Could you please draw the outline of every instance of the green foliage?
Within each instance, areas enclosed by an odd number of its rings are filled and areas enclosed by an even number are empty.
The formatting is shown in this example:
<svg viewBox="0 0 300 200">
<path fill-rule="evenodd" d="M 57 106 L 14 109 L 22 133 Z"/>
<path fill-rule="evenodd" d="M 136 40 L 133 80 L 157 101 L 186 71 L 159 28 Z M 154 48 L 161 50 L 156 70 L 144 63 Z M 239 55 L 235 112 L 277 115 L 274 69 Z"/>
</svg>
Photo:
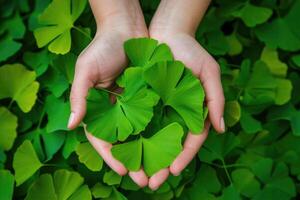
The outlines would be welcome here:
<svg viewBox="0 0 300 200">
<path fill-rule="evenodd" d="M 184 134 L 183 127 L 187 127 L 193 133 L 200 134 L 204 127 L 204 122 L 206 115 L 203 107 L 204 95 L 204 91 L 199 80 L 181 62 L 172 60 L 171 52 L 167 44 L 157 45 L 157 41 L 153 39 L 141 38 L 138 39 L 131 39 L 125 42 L 124 47 L 125 51 L 129 58 L 130 64 L 137 67 L 128 67 L 116 82 L 118 86 L 124 89 L 123 93 L 117 94 L 112 92 L 92 90 L 87 98 L 87 113 L 84 121 L 88 132 L 100 138 L 113 143 L 120 141 L 124 143 L 114 145 L 111 151 L 113 156 L 124 164 L 130 171 L 137 171 L 142 167 L 147 175 L 151 176 L 160 170 L 167 167 L 172 163 L 182 150 L 181 140 Z M 112 103 L 108 93 L 116 96 L 116 102 Z M 163 124 L 157 123 L 160 118 L 168 118 Z M 130 135 L 138 135 L 137 138 L 126 140 Z M 182 124 L 176 123 L 180 117 L 184 120 L 178 121 Z M 169 111 L 172 114 L 165 114 Z"/>
<path fill-rule="evenodd" d="M 222 83 L 226 99 L 225 111 L 226 133 L 218 136 L 212 129 L 198 155 L 178 177 L 171 176 L 156 192 L 138 188 L 127 175 L 122 177 L 110 170 L 87 142 L 82 126 L 70 132 L 66 128 L 69 115 L 69 95 L 74 73 L 74 66 L 78 55 L 88 44 L 96 29 L 91 10 L 85 0 L 0 0 L 0 199 L 8 200 L 13 199 L 51 200 L 98 199 L 192 199 L 219 200 L 252 199 L 256 200 L 273 199 L 277 200 L 299 199 L 300 171 L 300 94 L 300 32 L 299 25 L 300 13 L 300 0 L 279 1 L 273 0 L 213 0 L 195 35 L 196 39 L 220 64 L 222 75 Z M 115 144 L 111 152 L 130 169 L 137 170 L 142 164 L 149 175 L 161 167 L 168 166 L 181 149 L 183 134 L 189 128 L 198 134 L 202 125 L 190 119 L 197 116 L 199 121 L 206 117 L 203 107 L 204 92 L 194 88 L 200 82 L 196 79 L 192 79 L 191 73 L 183 68 L 180 62 L 173 62 L 173 57 L 169 47 L 154 40 L 129 40 L 124 46 L 130 62 L 127 69 L 117 81 L 117 85 L 124 89 L 113 105 L 106 91 L 91 90 L 88 99 L 88 113 L 100 115 L 93 118 L 88 114 L 87 119 L 95 123 L 94 130 L 101 130 L 97 136 L 115 141 L 119 140 L 119 130 L 124 130 L 120 138 L 127 141 Z M 160 0 L 140 0 L 148 25 Z M 191 100 L 199 107 L 197 113 L 188 115 L 182 111 L 191 107 Z M 91 111 L 98 108 L 101 112 Z M 94 106 L 92 100 L 98 101 Z"/>
</svg>

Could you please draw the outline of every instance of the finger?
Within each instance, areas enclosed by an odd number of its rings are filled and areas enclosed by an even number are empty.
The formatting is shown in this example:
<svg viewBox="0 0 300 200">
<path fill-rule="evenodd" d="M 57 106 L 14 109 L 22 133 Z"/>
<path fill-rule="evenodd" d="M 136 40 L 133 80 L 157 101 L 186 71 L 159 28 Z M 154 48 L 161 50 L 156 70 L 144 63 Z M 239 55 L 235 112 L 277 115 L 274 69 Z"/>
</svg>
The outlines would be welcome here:
<svg viewBox="0 0 300 200">
<path fill-rule="evenodd" d="M 169 175 L 169 170 L 170 169 L 167 168 L 163 169 L 154 174 L 149 180 L 149 184 L 148 185 L 151 190 L 156 190 L 165 182 Z"/>
<path fill-rule="evenodd" d="M 88 93 L 89 87 L 90 89 L 93 85 L 89 78 L 88 70 L 77 70 L 75 74 L 74 81 L 73 81 L 70 95 L 71 113 L 69 118 L 68 127 L 69 129 L 73 129 L 77 127 L 82 120 L 85 114 L 86 110 L 86 97 Z"/>
<path fill-rule="evenodd" d="M 209 62 L 204 62 L 200 72 L 199 77 L 203 85 L 204 89 L 206 93 L 206 100 L 209 112 L 209 117 L 211 122 L 213 126 L 217 132 L 222 133 L 225 131 L 225 125 L 223 116 L 224 106 L 224 96 L 221 82 L 220 71 L 218 64 L 211 58 Z"/>
<path fill-rule="evenodd" d="M 175 176 L 178 176 L 182 171 L 191 161 L 197 153 L 207 137 L 208 132 L 210 125 L 211 124 L 207 121 L 206 121 L 204 130 L 201 134 L 197 135 L 189 133 L 187 136 L 185 141 L 184 144 L 183 150 L 179 155 L 173 162 L 169 168 L 171 173 Z"/>
<path fill-rule="evenodd" d="M 86 134 L 87 138 L 96 151 L 99 153 L 107 165 L 113 170 L 120 175 L 123 176 L 127 173 L 127 170 L 122 163 L 114 158 L 111 152 L 112 144 L 109 143 L 105 141 L 95 137 L 92 135 L 86 132 Z"/>
<path fill-rule="evenodd" d="M 148 178 L 143 169 L 139 169 L 141 170 L 135 172 L 131 171 L 130 170 L 129 175 L 131 178 L 138 186 L 143 188 L 144 187 L 148 185 Z"/>
</svg>

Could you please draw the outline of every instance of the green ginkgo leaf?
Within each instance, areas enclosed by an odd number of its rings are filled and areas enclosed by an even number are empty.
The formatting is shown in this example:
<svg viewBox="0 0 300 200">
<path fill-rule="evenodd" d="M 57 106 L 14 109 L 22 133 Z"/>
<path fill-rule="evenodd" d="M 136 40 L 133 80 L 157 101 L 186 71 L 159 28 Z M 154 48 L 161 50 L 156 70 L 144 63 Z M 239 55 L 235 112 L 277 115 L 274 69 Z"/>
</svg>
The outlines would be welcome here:
<svg viewBox="0 0 300 200">
<path fill-rule="evenodd" d="M 270 49 L 272 48 L 265 47 L 262 52 L 261 56 L 261 60 L 265 62 L 273 75 L 284 78 L 286 76 L 288 67 L 286 64 L 279 60 L 278 53 L 275 49 Z"/>
<path fill-rule="evenodd" d="M 0 61 L 4 61 L 8 58 L 12 56 L 21 48 L 22 44 L 13 40 L 13 38 L 9 35 L 7 35 L 0 39 L 0 53 L 1 51 L 0 57 Z"/>
<path fill-rule="evenodd" d="M 75 172 L 67 171 L 69 170 L 65 170 L 61 169 L 63 170 L 58 170 L 54 173 L 53 178 L 54 187 L 57 195 L 57 199 L 62 200 L 67 199 L 80 188 L 81 185 L 83 184 L 84 180 L 79 173 Z M 91 196 L 91 194 L 88 195 Z M 86 198 L 89 199 L 91 198 Z"/>
<path fill-rule="evenodd" d="M 287 51 L 296 51 L 300 49 L 300 32 L 298 22 L 299 17 L 300 1 L 295 1 L 293 5 L 287 15 L 283 17 L 275 18 L 272 22 L 268 23 L 258 26 L 255 30 L 257 37 L 262 41 L 269 47 L 274 48 L 280 48 Z"/>
<path fill-rule="evenodd" d="M 232 33 L 231 35 L 226 36 L 227 41 L 229 46 L 229 49 L 228 53 L 230 56 L 234 56 L 240 54 L 242 52 L 243 48 L 242 44 L 241 43 L 238 38 L 236 33 Z"/>
<path fill-rule="evenodd" d="M 157 103 L 159 99 L 157 95 L 151 90 L 146 88 L 145 82 L 141 80 L 143 70 L 140 68 L 128 68 L 124 73 L 124 74 L 117 83 L 122 87 L 124 87 L 124 92 L 120 94 L 122 96 L 117 96 L 116 103 L 111 103 L 109 96 L 106 92 L 97 91 L 96 89 L 91 90 L 87 99 L 87 114 L 84 121 L 87 125 L 87 131 L 100 138 L 110 142 L 115 142 L 117 139 L 123 141 L 131 134 L 137 134 L 144 130 L 146 126 L 150 121 L 153 115 L 153 108 Z"/>
<path fill-rule="evenodd" d="M 114 145 L 111 151 L 114 157 L 123 163 L 128 170 L 133 171 L 137 171 L 139 170 L 141 166 L 142 156 L 142 140 L 140 139 L 136 140 L 135 140 L 127 142 L 122 144 Z"/>
<path fill-rule="evenodd" d="M 291 96 L 292 89 L 292 85 L 290 80 L 281 78 L 274 77 L 271 73 L 269 69 L 263 61 L 257 61 L 254 65 L 252 74 L 251 74 L 250 78 L 247 82 L 247 84 L 244 91 L 244 95 L 242 99 L 241 99 L 243 104 L 255 106 L 269 105 L 274 103 L 277 105 L 282 105 L 286 103 L 290 100 Z"/>
<path fill-rule="evenodd" d="M 65 54 L 69 52 L 71 47 L 71 34 L 70 30 L 75 26 L 73 24 L 83 11 L 86 4 L 86 0 L 63 0 L 65 1 L 57 0 L 53 0 L 49 5 L 39 17 L 39 23 L 43 26 L 34 30 L 34 35 L 36 39 L 39 48 L 43 47 L 49 44 L 48 49 L 52 52 L 58 54 Z"/>
<path fill-rule="evenodd" d="M 181 126 L 177 123 L 173 123 L 162 129 L 150 138 L 142 138 L 143 146 L 143 166 L 146 174 L 150 176 L 162 169 L 169 166 L 175 159 L 182 150 L 182 146 L 181 142 L 183 135 L 183 130 Z"/>
<path fill-rule="evenodd" d="M 105 185 L 100 183 L 101 182 L 99 182 L 95 184 L 92 189 L 92 193 L 95 198 L 108 198 L 112 192 L 112 187 L 108 186 Z"/>
<path fill-rule="evenodd" d="M 268 20 L 271 16 L 272 14 L 272 10 L 268 8 L 264 7 L 256 6 L 248 2 L 246 2 L 242 8 L 233 12 L 232 13 L 233 16 L 241 18 L 245 24 L 249 27 L 253 27 L 259 24 L 261 24 Z"/>
<path fill-rule="evenodd" d="M 23 58 L 24 62 L 32 69 L 36 72 L 37 76 L 39 76 L 43 74 L 47 70 L 52 58 L 53 58 L 52 53 L 51 55 L 47 49 L 43 49 L 42 51 L 38 52 L 29 52 L 29 51 L 24 53 Z"/>
<path fill-rule="evenodd" d="M 241 115 L 241 110 L 239 102 L 235 100 L 236 101 L 229 101 L 227 103 L 226 101 L 224 114 L 225 124 L 230 127 L 234 126 L 240 119 Z"/>
<path fill-rule="evenodd" d="M 46 112 L 48 116 L 48 123 L 46 129 L 48 133 L 53 132 L 59 130 L 69 130 L 67 127 L 69 115 L 70 113 L 70 104 L 69 102 L 65 102 L 61 99 L 59 99 L 52 95 L 49 95 L 46 100 L 45 105 Z"/>
<path fill-rule="evenodd" d="M 83 185 L 84 179 L 77 172 L 73 172 L 63 169 L 56 171 L 52 177 L 50 174 L 44 174 L 39 177 L 32 185 L 29 190 L 25 199 L 28 200 L 37 200 L 41 199 L 52 200 L 78 200 L 83 199 L 88 200 L 92 199 L 90 190 L 87 185 Z"/>
<path fill-rule="evenodd" d="M 36 200 L 40 199 L 49 200 L 57 200 L 57 197 L 55 193 L 55 189 L 53 184 L 53 180 L 50 174 L 43 174 L 38 178 L 30 188 L 25 199 L 26 200 Z"/>
<path fill-rule="evenodd" d="M 201 133 L 204 126 L 204 112 L 203 105 L 205 94 L 200 82 L 192 73 L 190 70 L 186 69 L 182 63 L 178 61 L 173 62 L 163 61 L 164 62 L 159 62 L 150 67 L 146 69 L 144 73 L 144 77 L 146 81 L 162 99 L 164 103 L 164 105 L 169 106 L 176 110 L 183 119 L 188 127 L 193 133 L 197 134 Z"/>
<path fill-rule="evenodd" d="M 13 196 L 14 186 L 14 176 L 9 172 L 11 171 L 5 170 L 0 170 L 0 188 L 1 200 L 11 200 Z"/>
<path fill-rule="evenodd" d="M 83 121 L 87 124 L 87 131 L 97 137 L 110 142 L 116 142 L 118 138 L 124 140 L 133 132 L 133 128 L 131 124 L 124 114 L 119 103 L 111 104 L 109 96 L 106 92 L 98 91 L 95 89 L 91 89 L 87 98 L 87 113 Z"/>
<path fill-rule="evenodd" d="M 42 167 L 42 164 L 38 158 L 36 153 L 30 141 L 26 140 L 18 147 L 18 148 L 14 155 L 13 162 L 13 167 L 15 171 L 15 177 L 17 185 L 17 186 L 20 185 L 33 175 L 36 171 Z"/>
<path fill-rule="evenodd" d="M 91 145 L 89 142 L 79 143 L 76 149 L 76 153 L 80 162 L 86 165 L 86 167 L 92 171 L 99 171 L 102 169 L 103 161 L 103 160 L 97 152 Z"/>
<path fill-rule="evenodd" d="M 4 150 L 8 150 L 11 149 L 12 146 L 17 135 L 17 131 L 16 130 L 18 125 L 17 121 L 17 117 L 13 114 L 6 108 L 4 107 L 0 107 L 0 148 Z"/>
<path fill-rule="evenodd" d="M 30 71 L 26 69 L 23 65 L 19 64 L 8 64 L 0 67 L 0 99 L 7 98 L 12 98 L 12 101 L 16 101 L 19 106 L 23 112 L 29 112 L 35 103 L 37 97 L 37 93 L 39 88 L 39 83 L 35 81 L 36 76 L 35 72 Z"/>
<path fill-rule="evenodd" d="M 240 193 L 249 198 L 253 197 L 256 194 L 260 191 L 260 185 L 259 181 L 255 179 L 255 176 L 250 170 L 246 169 L 237 169 L 233 171 L 231 175 L 232 176 L 233 184 Z"/>
<path fill-rule="evenodd" d="M 151 176 L 156 172 L 163 168 L 168 167 L 181 151 L 182 149 L 181 141 L 183 134 L 183 130 L 181 126 L 177 123 L 172 123 L 159 131 L 149 138 L 144 138 L 142 137 L 136 140 L 121 144 L 114 145 L 111 151 L 113 155 L 116 159 L 120 161 L 130 170 L 135 171 L 139 170 L 142 164 L 147 175 Z"/>
<path fill-rule="evenodd" d="M 126 53 L 128 57 L 131 62 L 131 66 L 149 66 L 159 61 L 173 60 L 173 56 L 171 51 L 169 47 L 165 44 L 159 44 L 158 46 L 158 41 L 153 39 L 145 38 L 136 38 L 128 40 L 124 43 L 124 48 Z"/>
<path fill-rule="evenodd" d="M 112 170 L 108 171 L 106 171 L 103 177 L 103 182 L 109 185 L 117 185 L 121 183 L 122 177 L 123 176 L 121 176 L 114 171 Z"/>
</svg>

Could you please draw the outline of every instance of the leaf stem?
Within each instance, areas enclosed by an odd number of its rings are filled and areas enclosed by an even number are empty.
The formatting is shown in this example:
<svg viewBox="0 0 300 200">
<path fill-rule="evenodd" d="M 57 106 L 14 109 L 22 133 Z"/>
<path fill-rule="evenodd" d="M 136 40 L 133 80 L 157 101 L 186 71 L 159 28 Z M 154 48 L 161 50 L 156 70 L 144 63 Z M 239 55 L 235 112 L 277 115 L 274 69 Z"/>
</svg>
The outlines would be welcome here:
<svg viewBox="0 0 300 200">
<path fill-rule="evenodd" d="M 247 165 L 239 164 L 228 164 L 227 166 L 226 164 L 226 168 L 243 167 L 247 167 Z M 215 167 L 222 168 L 223 170 L 224 166 L 222 165 L 221 165 L 209 162 L 204 161 L 200 161 L 203 163 L 214 166 Z"/>
<path fill-rule="evenodd" d="M 9 111 L 14 101 L 14 99 L 12 99 L 9 104 L 7 108 Z"/>
<path fill-rule="evenodd" d="M 111 91 L 104 88 L 98 88 L 101 90 L 109 93 L 117 96 L 122 98 L 123 96 L 117 93 Z"/>
<path fill-rule="evenodd" d="M 86 37 L 91 41 L 92 41 L 92 37 L 78 27 L 77 26 L 73 26 L 73 28 L 82 34 Z"/>
<path fill-rule="evenodd" d="M 222 164 L 224 168 L 224 170 L 229 181 L 232 186 L 232 181 L 228 171 L 227 168 L 226 164 L 224 160 L 225 159 L 221 159 Z"/>
</svg>

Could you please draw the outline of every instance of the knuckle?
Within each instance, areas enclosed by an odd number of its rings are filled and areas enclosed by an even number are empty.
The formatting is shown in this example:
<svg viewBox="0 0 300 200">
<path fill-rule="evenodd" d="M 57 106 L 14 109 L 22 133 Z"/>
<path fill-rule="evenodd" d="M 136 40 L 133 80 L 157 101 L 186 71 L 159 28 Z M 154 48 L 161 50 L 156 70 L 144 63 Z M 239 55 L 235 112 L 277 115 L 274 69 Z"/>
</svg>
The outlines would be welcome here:
<svg viewBox="0 0 300 200">
<path fill-rule="evenodd" d="M 209 66 L 211 67 L 209 67 L 212 73 L 216 74 L 220 74 L 221 72 L 219 64 L 215 61 Z"/>
</svg>

